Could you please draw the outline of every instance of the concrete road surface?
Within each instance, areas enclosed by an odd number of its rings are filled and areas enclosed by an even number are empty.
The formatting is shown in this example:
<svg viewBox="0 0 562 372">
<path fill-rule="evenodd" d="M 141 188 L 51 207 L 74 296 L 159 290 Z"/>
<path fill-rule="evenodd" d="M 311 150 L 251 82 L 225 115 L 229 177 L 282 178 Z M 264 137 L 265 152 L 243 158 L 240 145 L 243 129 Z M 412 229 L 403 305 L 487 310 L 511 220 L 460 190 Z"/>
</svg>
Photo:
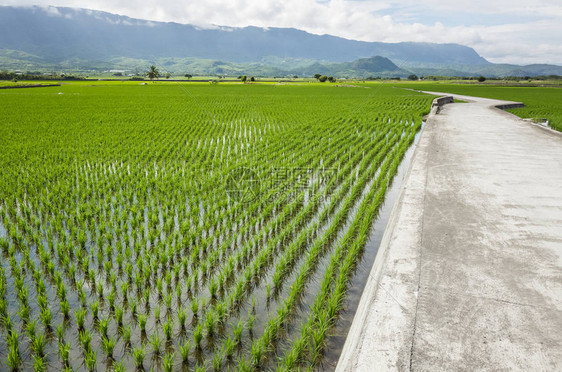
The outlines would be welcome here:
<svg viewBox="0 0 562 372">
<path fill-rule="evenodd" d="M 384 371 L 388 370 L 439 371 L 562 371 L 562 134 L 529 123 L 494 107 L 505 102 L 486 99 L 452 95 L 471 102 L 445 105 L 439 114 L 430 118 L 421 136 L 403 191 L 395 206 L 338 365 L 337 371 Z"/>
</svg>

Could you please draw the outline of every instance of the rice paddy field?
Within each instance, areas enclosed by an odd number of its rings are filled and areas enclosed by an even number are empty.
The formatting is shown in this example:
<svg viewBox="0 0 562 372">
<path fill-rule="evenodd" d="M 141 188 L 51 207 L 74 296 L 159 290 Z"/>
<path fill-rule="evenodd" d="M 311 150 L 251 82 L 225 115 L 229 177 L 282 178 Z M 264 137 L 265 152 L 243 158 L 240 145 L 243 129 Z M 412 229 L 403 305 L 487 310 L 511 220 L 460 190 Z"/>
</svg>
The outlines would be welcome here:
<svg viewBox="0 0 562 372">
<path fill-rule="evenodd" d="M 550 127 L 562 132 L 562 86 L 541 87 L 539 86 L 506 86 L 486 84 L 469 84 L 431 83 L 419 82 L 421 83 L 405 84 L 401 86 L 407 86 L 419 90 L 436 91 L 449 93 L 515 101 L 524 103 L 526 107 L 508 110 L 506 110 L 522 118 L 528 118 L 540 121 L 547 120 Z"/>
<path fill-rule="evenodd" d="M 0 92 L 0 344 L 0 370 L 120 370 L 314 370 L 323 368 L 328 337 L 338 332 L 339 319 L 346 305 L 348 292 L 378 214 L 404 155 L 412 144 L 433 97 L 380 84 L 364 88 L 314 84 L 288 85 L 197 84 L 161 83 L 154 84 L 77 82 L 49 88 L 7 89 Z"/>
</svg>

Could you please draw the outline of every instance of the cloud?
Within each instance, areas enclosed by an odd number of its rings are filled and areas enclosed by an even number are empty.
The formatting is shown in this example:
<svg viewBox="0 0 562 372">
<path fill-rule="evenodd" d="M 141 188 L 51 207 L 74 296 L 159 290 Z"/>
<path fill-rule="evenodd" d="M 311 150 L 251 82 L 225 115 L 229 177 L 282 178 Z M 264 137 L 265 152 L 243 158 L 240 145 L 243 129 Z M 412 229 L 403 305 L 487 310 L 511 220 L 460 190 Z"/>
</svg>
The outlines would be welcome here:
<svg viewBox="0 0 562 372">
<path fill-rule="evenodd" d="M 542 62 L 562 64 L 562 5 L 559 0 L 535 0 L 531 3 L 526 0 L 461 0 L 453 1 L 431 0 L 267 0 L 170 0 L 166 1 L 146 0 L 32 0 L 28 4 L 45 4 L 96 9 L 143 19 L 158 21 L 170 21 L 193 24 L 199 27 L 223 26 L 240 27 L 251 25 L 261 27 L 293 27 L 317 34 L 330 34 L 355 40 L 389 42 L 412 41 L 447 43 L 457 43 L 473 47 L 483 56 L 494 62 L 506 62 L 520 64 Z M 23 5 L 28 0 L 0 0 L 1 5 Z"/>
<path fill-rule="evenodd" d="M 509 24 L 487 27 L 480 30 L 481 34 L 485 33 L 486 38 L 472 46 L 484 56 L 486 56 L 492 61 L 500 63 L 515 63 L 520 64 L 543 63 L 562 64 L 562 44 L 560 39 L 562 34 L 562 25 L 559 21 L 553 20 L 543 20 L 522 24 Z"/>
<path fill-rule="evenodd" d="M 61 17 L 62 15 L 57 8 L 48 6 L 47 7 L 43 7 L 43 9 L 49 16 L 54 17 Z"/>
</svg>

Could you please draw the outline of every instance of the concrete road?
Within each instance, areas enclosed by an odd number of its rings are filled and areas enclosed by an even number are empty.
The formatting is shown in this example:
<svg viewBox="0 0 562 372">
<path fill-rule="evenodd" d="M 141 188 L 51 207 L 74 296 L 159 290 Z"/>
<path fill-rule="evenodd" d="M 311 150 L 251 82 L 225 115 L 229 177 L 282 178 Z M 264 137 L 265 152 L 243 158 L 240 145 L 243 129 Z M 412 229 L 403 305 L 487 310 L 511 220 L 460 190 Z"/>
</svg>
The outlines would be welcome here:
<svg viewBox="0 0 562 372">
<path fill-rule="evenodd" d="M 445 105 L 439 114 L 430 117 L 417 147 L 402 194 L 396 204 L 336 370 L 383 371 L 387 370 L 446 371 L 562 371 L 562 134 L 529 123 L 494 107 L 505 102 L 486 99 L 452 95 L 470 102 Z"/>
</svg>

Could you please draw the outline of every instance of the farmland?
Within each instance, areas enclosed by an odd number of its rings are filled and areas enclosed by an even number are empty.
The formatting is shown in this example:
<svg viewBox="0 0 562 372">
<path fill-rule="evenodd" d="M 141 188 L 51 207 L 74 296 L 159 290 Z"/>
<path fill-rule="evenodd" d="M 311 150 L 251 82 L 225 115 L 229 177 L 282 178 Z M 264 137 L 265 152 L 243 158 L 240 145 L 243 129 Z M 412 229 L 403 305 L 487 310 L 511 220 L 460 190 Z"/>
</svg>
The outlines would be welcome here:
<svg viewBox="0 0 562 372">
<path fill-rule="evenodd" d="M 559 86 L 546 87 L 524 86 L 505 86 L 489 84 L 485 85 L 479 84 L 468 84 L 432 83 L 420 82 L 400 85 L 406 87 L 410 87 L 419 90 L 435 91 L 497 99 L 521 102 L 525 103 L 525 108 L 510 109 L 508 111 L 522 118 L 528 118 L 538 120 L 546 119 L 551 127 L 562 132 L 562 108 L 560 104 L 562 101 L 562 88 Z"/>
<path fill-rule="evenodd" d="M 378 84 L 362 89 L 313 84 L 299 86 L 159 83 L 155 84 L 78 82 L 44 89 L 8 89 L 1 92 L 0 159 L 0 353 L 3 369 L 102 370 L 108 369 L 209 370 L 284 370 L 321 365 L 328 336 L 333 333 L 346 300 L 346 294 L 386 192 L 407 149 L 411 145 L 433 97 Z"/>
</svg>

